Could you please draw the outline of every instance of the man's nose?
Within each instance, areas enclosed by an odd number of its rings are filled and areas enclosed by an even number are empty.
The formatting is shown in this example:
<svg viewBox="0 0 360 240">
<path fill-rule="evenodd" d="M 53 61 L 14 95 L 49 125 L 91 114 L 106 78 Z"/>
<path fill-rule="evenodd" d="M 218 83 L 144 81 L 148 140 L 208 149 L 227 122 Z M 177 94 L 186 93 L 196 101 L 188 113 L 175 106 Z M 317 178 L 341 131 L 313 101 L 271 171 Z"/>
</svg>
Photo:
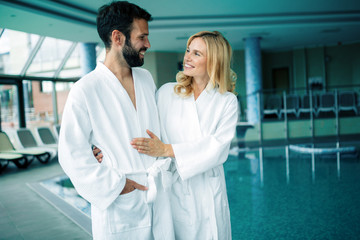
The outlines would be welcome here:
<svg viewBox="0 0 360 240">
<path fill-rule="evenodd" d="M 151 46 L 149 39 L 146 39 L 145 43 L 145 47 L 148 48 L 152 47 Z"/>
</svg>

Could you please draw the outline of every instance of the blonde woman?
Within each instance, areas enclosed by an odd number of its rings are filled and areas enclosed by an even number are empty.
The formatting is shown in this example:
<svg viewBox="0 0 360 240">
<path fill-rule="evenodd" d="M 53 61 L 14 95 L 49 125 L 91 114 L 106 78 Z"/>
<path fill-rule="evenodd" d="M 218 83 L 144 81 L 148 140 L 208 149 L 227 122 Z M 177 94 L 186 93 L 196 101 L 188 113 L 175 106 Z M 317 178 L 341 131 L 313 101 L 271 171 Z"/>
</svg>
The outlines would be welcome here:
<svg viewBox="0 0 360 240">
<path fill-rule="evenodd" d="M 167 83 L 157 91 L 157 99 L 161 128 L 161 140 L 148 130 L 149 138 L 135 138 L 130 144 L 141 153 L 151 156 L 173 158 L 175 174 L 171 192 L 171 203 L 176 239 L 196 240 L 219 239 L 231 239 L 230 216 L 223 165 L 227 158 L 231 141 L 235 133 L 237 118 L 238 104 L 236 96 L 232 92 L 235 75 L 230 68 L 232 52 L 231 47 L 226 39 L 218 32 L 202 31 L 189 38 L 183 64 L 185 69 L 176 75 L 177 83 Z"/>
</svg>

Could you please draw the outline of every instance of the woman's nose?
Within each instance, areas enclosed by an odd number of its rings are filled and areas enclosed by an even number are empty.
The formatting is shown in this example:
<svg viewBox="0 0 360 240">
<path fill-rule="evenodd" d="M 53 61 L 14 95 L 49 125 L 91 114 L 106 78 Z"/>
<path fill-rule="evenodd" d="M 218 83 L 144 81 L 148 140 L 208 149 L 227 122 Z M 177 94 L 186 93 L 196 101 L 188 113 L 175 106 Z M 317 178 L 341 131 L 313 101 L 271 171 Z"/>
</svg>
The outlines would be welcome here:
<svg viewBox="0 0 360 240">
<path fill-rule="evenodd" d="M 184 61 L 188 62 L 192 61 L 191 60 L 190 54 L 186 53 L 184 57 Z"/>
</svg>

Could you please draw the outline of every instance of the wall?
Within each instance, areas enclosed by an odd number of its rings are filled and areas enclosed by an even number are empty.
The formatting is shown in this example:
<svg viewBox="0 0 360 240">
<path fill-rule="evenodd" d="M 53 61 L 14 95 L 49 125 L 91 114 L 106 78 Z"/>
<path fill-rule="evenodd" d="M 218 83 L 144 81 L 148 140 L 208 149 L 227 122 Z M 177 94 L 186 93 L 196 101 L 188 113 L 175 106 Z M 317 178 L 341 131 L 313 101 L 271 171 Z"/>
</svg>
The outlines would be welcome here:
<svg viewBox="0 0 360 240">
<path fill-rule="evenodd" d="M 311 48 L 305 49 L 306 53 L 306 61 L 307 75 L 307 79 L 314 77 L 322 77 L 324 80 L 324 88 L 326 85 L 325 78 L 324 59 L 324 47 L 318 47 L 316 48 Z"/>
<path fill-rule="evenodd" d="M 263 85 L 264 89 L 272 87 L 272 69 L 288 66 L 290 71 L 290 88 L 301 88 L 306 89 L 308 86 L 308 79 L 312 77 L 322 77 L 324 80 L 324 87 L 328 89 L 335 87 L 347 85 L 360 85 L 360 43 L 335 46 L 324 47 L 324 46 L 308 48 L 295 49 L 291 51 L 283 52 L 263 52 L 262 56 L 263 68 Z"/>
<path fill-rule="evenodd" d="M 325 87 L 330 88 L 345 85 L 360 85 L 360 43 L 344 45 L 324 47 L 324 46 L 308 48 L 300 48 L 288 51 L 274 52 L 269 52 L 263 51 L 262 55 L 263 75 L 263 89 L 271 89 L 273 85 L 272 70 L 276 68 L 289 67 L 289 85 L 291 89 L 302 89 L 297 93 L 302 94 L 308 88 L 308 79 L 311 77 L 322 77 L 325 81 Z M 183 57 L 183 53 L 169 52 L 147 52 L 145 60 L 144 68 L 148 69 L 152 74 L 158 88 L 166 82 L 175 81 L 175 77 L 178 70 L 177 62 L 182 62 Z M 246 90 L 245 67 L 244 50 L 235 50 L 233 53 L 232 69 L 237 73 L 236 91 L 239 97 L 242 113 L 246 107 Z"/>
<path fill-rule="evenodd" d="M 292 52 L 288 52 L 285 51 L 281 52 L 274 53 L 270 52 L 264 52 L 262 53 L 263 75 L 263 89 L 272 89 L 274 85 L 274 79 L 272 79 L 272 70 L 278 68 L 285 68 L 285 67 L 289 68 L 289 72 L 290 80 L 292 77 L 292 61 L 293 63 L 292 56 Z M 290 88 L 292 88 L 294 82 L 290 81 L 290 85 L 289 83 Z"/>
<path fill-rule="evenodd" d="M 168 82 L 172 82 L 176 81 L 176 75 L 178 71 L 179 53 L 173 52 L 146 52 L 143 68 L 149 70 L 153 77 L 155 83 L 158 88 L 164 84 Z"/>
<path fill-rule="evenodd" d="M 306 81 L 307 77 L 306 66 L 306 62 L 305 55 L 306 57 L 306 52 L 304 48 L 300 49 L 297 49 L 293 50 L 293 74 L 292 79 L 294 88 L 299 88 L 306 89 L 307 86 Z"/>
<path fill-rule="evenodd" d="M 326 63 L 326 67 L 327 83 L 328 87 L 333 87 L 341 85 L 360 85 L 360 43 L 354 44 L 326 47 L 326 55 L 328 60 Z"/>
<path fill-rule="evenodd" d="M 235 91 L 237 94 L 238 98 L 240 101 L 240 113 L 242 117 L 246 114 L 245 113 L 244 111 L 246 107 L 246 87 L 245 66 L 245 57 L 244 59 L 245 54 L 243 50 L 235 50 L 237 51 L 233 51 L 233 57 L 231 66 L 233 70 L 237 75 L 237 78 L 235 87 Z"/>
<path fill-rule="evenodd" d="M 179 53 L 169 52 L 159 52 L 156 54 L 157 68 L 157 78 L 158 76 L 157 85 L 159 87 L 168 82 L 175 82 L 176 80 L 176 75 L 178 72 L 178 57 Z"/>
<path fill-rule="evenodd" d="M 146 69 L 151 73 L 155 83 L 157 85 L 158 78 L 157 73 L 157 69 L 156 54 L 158 53 L 154 52 L 146 52 L 144 60 L 144 65 L 141 67 Z"/>
</svg>

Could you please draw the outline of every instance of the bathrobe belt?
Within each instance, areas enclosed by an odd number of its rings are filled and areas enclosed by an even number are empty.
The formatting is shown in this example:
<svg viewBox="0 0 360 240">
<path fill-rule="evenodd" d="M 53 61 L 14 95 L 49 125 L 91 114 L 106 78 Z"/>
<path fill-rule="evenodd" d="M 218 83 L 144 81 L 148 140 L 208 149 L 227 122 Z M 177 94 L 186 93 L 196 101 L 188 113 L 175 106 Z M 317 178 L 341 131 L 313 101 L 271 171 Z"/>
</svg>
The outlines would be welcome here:
<svg viewBox="0 0 360 240">
<path fill-rule="evenodd" d="M 165 192 L 166 191 L 171 187 L 172 183 L 172 172 L 169 170 L 171 162 L 171 158 L 167 158 L 165 159 L 160 159 L 155 161 L 152 166 L 151 165 L 148 169 L 141 171 L 135 171 L 127 173 L 125 174 L 128 175 L 139 175 L 146 174 L 147 178 L 147 185 L 148 189 L 146 192 L 146 201 L 148 204 L 154 202 L 156 198 L 158 189 L 157 188 L 161 186 L 157 186 L 156 182 L 156 178 L 161 179 L 161 185 Z"/>
</svg>

